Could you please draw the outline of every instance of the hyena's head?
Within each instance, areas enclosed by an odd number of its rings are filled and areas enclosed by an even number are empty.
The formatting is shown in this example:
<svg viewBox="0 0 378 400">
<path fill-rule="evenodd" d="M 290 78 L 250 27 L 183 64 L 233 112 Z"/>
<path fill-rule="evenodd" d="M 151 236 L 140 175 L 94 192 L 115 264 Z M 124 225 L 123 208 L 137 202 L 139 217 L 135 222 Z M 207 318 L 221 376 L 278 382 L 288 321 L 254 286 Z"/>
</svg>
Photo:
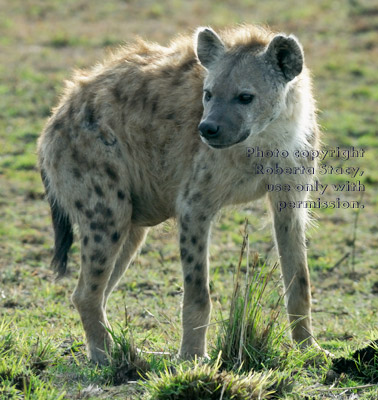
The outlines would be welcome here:
<svg viewBox="0 0 378 400">
<path fill-rule="evenodd" d="M 263 131 L 280 115 L 284 108 L 288 85 L 303 69 L 303 52 L 301 46 L 294 36 L 275 35 L 267 46 L 252 46 L 244 45 L 227 47 L 216 33 L 208 28 L 198 29 L 196 50 L 198 59 L 208 72 L 205 78 L 203 100 L 204 110 L 203 115 L 199 128 L 202 140 L 213 148 L 226 148 L 246 140 L 250 136 L 256 135 Z"/>
</svg>

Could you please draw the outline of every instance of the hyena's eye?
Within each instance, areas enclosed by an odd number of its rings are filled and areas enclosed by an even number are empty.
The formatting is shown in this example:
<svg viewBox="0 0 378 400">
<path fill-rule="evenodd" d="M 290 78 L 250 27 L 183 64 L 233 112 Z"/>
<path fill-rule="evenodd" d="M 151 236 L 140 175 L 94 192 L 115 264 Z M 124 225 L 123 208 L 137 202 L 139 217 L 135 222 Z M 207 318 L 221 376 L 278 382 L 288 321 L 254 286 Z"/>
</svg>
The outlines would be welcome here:
<svg viewBox="0 0 378 400">
<path fill-rule="evenodd" d="M 251 103 L 254 97 L 252 94 L 249 94 L 243 93 L 238 96 L 238 101 L 242 104 L 247 104 Z"/>
<path fill-rule="evenodd" d="M 205 101 L 208 101 L 206 102 L 210 101 L 211 97 L 212 99 L 212 94 L 207 90 L 205 90 L 204 93 L 204 97 Z"/>
</svg>

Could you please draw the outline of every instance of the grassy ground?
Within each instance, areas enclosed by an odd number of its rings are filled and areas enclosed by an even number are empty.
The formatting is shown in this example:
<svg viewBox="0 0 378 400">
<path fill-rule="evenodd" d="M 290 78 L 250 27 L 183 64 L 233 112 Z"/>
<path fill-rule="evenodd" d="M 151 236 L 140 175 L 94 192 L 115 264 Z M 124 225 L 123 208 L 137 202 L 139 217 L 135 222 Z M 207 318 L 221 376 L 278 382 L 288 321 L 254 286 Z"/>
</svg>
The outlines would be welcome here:
<svg viewBox="0 0 378 400">
<path fill-rule="evenodd" d="M 187 32 L 200 25 L 219 27 L 242 22 L 268 24 L 275 30 L 295 33 L 304 45 L 307 63 L 314 75 L 314 87 L 319 109 L 319 119 L 324 132 L 323 141 L 326 148 L 354 146 L 365 150 L 364 157 L 345 161 L 330 159 L 325 162 L 333 166 L 358 166 L 365 172 L 359 180 L 365 185 L 362 201 L 365 207 L 358 212 L 350 209 L 317 211 L 318 228 L 312 228 L 309 237 L 309 263 L 311 270 L 315 334 L 321 345 L 338 356 L 345 355 L 377 336 L 378 280 L 378 229 L 376 223 L 378 208 L 377 118 L 378 90 L 376 83 L 378 8 L 370 1 L 351 0 L 304 2 L 299 0 L 258 2 L 253 0 L 203 1 L 168 0 L 160 3 L 148 0 L 75 1 L 0 0 L 0 312 L 3 320 L 0 331 L 0 391 L 7 387 L 5 398 L 33 398 L 37 399 L 80 398 L 139 398 L 146 393 L 145 387 L 134 383 L 120 386 L 111 385 L 112 371 L 99 369 L 87 363 L 82 345 L 83 334 L 78 315 L 69 301 L 79 266 L 78 246 L 74 246 L 70 262 L 73 278 L 55 282 L 48 266 L 51 255 L 52 235 L 48 208 L 36 166 L 36 141 L 52 106 L 56 104 L 63 81 L 70 76 L 72 68 L 88 66 L 105 56 L 108 48 L 130 40 L 137 34 L 166 44 L 176 32 Z M 181 273 L 174 225 L 169 223 L 152 230 L 142 252 L 112 297 L 109 306 L 109 320 L 123 327 L 127 319 L 137 346 L 147 351 L 167 352 L 174 355 L 179 345 L 180 325 Z M 260 201 L 239 210 L 224 211 L 215 223 L 211 251 L 211 284 L 214 307 L 213 321 L 220 319 L 220 312 L 227 313 L 232 290 L 232 277 L 242 241 L 241 231 L 246 215 L 250 221 L 250 249 L 259 252 L 262 260 L 275 260 L 264 202 Z M 368 387 L 353 391 L 339 388 L 366 384 L 363 380 L 351 378 L 346 374 L 338 375 L 336 384 L 326 375 L 327 361 L 318 359 L 311 363 L 301 363 L 287 398 L 326 398 L 376 399 L 378 394 L 377 388 Z M 156 371 L 164 369 L 164 363 L 179 368 L 169 355 L 150 359 Z M 321 182 L 330 184 L 345 180 L 336 175 L 324 175 Z M 344 192 L 339 197 L 359 201 L 361 192 Z M 216 324 L 210 331 L 210 345 L 215 346 Z M 327 190 L 323 200 L 335 199 L 337 193 Z"/>
</svg>

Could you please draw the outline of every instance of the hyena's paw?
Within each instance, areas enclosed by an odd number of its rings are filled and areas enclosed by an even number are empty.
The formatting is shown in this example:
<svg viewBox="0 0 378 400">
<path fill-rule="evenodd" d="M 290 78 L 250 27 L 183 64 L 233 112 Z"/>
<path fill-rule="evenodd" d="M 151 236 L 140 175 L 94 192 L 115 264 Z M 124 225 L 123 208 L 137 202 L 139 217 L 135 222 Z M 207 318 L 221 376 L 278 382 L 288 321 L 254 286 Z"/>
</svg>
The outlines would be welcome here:
<svg viewBox="0 0 378 400">
<path fill-rule="evenodd" d="M 103 365 L 109 365 L 110 356 L 113 344 L 113 342 L 109 334 L 103 341 L 93 340 L 87 344 L 87 351 L 88 357 L 90 361 L 96 364 Z"/>
<path fill-rule="evenodd" d="M 174 360 L 178 363 L 187 361 L 194 362 L 199 365 L 206 364 L 210 361 L 210 357 L 207 354 L 203 356 L 191 355 L 182 356 L 182 355 L 178 353 Z"/>
<path fill-rule="evenodd" d="M 187 354 L 178 353 L 176 358 L 177 358 L 178 361 L 192 361 L 196 359 L 199 360 L 207 361 L 211 359 L 207 353 L 203 355 L 199 356 L 200 355 L 193 355 L 186 353 Z"/>
<path fill-rule="evenodd" d="M 181 361 L 191 361 L 196 359 L 198 360 L 202 360 L 206 361 L 210 359 L 210 358 L 207 352 L 205 351 L 201 352 L 197 351 L 193 351 L 191 352 L 181 349 L 179 353 L 177 355 L 177 359 Z"/>
</svg>

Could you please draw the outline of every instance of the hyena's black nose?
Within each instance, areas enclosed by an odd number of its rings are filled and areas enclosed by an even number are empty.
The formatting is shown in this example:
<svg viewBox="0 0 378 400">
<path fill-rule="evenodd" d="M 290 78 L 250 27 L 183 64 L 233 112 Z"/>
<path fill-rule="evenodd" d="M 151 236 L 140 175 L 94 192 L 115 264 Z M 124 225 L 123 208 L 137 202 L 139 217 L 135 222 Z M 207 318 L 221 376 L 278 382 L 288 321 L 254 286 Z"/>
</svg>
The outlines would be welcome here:
<svg viewBox="0 0 378 400">
<path fill-rule="evenodd" d="M 198 128 L 201 133 L 201 136 L 205 137 L 207 139 L 211 139 L 216 138 L 219 134 L 220 129 L 219 125 L 215 124 L 214 122 L 210 122 L 204 121 L 202 122 L 201 122 Z"/>
</svg>

